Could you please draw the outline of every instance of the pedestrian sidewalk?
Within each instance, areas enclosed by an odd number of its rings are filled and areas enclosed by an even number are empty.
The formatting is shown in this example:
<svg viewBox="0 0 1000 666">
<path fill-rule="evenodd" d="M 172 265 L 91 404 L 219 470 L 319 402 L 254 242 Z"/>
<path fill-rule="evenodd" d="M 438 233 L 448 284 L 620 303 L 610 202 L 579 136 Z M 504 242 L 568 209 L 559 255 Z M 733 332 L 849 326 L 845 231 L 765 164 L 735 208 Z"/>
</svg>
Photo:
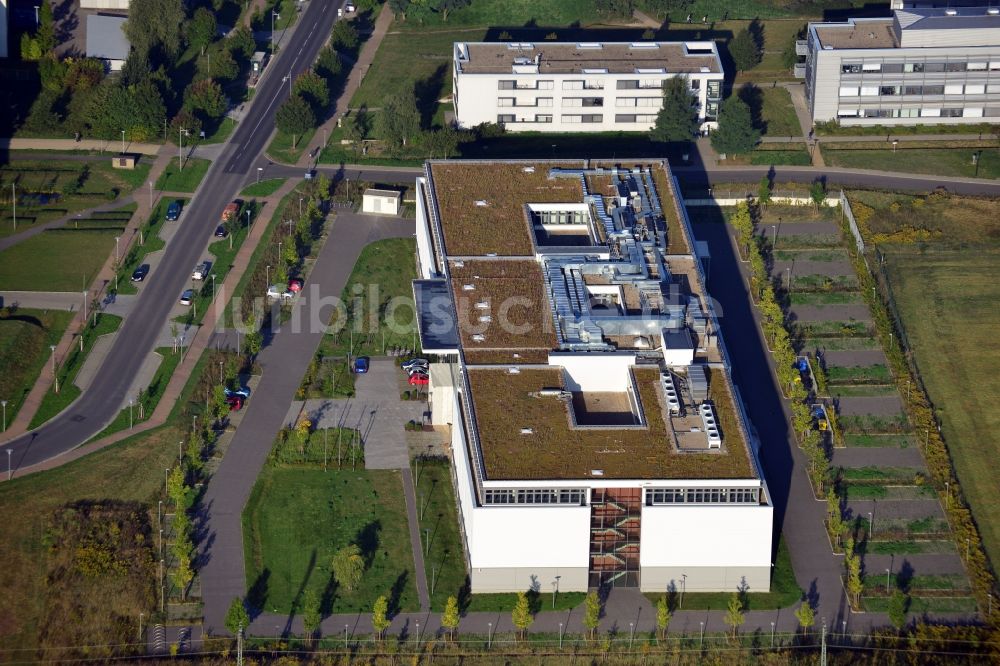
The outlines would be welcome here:
<svg viewBox="0 0 1000 666">
<path fill-rule="evenodd" d="M 218 285 L 219 295 L 205 314 L 203 321 L 190 346 L 186 348 L 183 360 L 174 371 L 161 399 L 150 418 L 131 429 L 121 431 L 78 447 L 62 455 L 39 464 L 17 470 L 13 476 L 18 477 L 58 467 L 137 434 L 151 430 L 164 424 L 205 349 L 209 346 L 220 314 L 225 311 L 225 306 L 249 266 L 253 254 L 268 226 L 260 215 L 233 261 L 232 267 L 223 282 Z M 270 196 L 259 200 L 262 205 L 262 211 L 275 211 L 280 200 L 294 189 L 295 182 L 290 180 Z M 41 383 L 41 378 L 25 402 L 26 406 Z M 10 434 L 14 424 L 9 424 L 6 438 L 16 436 Z M 48 389 L 48 382 L 39 395 L 39 401 Z M 18 418 L 27 410 L 23 406 Z M 33 416 L 37 406 L 31 410 Z M 30 422 L 30 415 L 25 422 Z"/>
<path fill-rule="evenodd" d="M 314 149 L 321 149 L 326 145 L 330 132 L 337 127 L 340 120 L 346 113 L 350 100 L 358 89 L 373 61 L 376 53 L 393 20 L 393 12 L 383 5 L 374 26 L 372 33 L 364 44 L 356 62 L 351 70 L 342 92 L 332 105 L 333 115 L 317 129 L 313 139 L 313 147 L 303 151 L 296 165 L 300 167 L 310 166 L 315 163 L 315 158 L 310 156 Z"/>
<path fill-rule="evenodd" d="M 0 435 L 0 441 L 7 441 L 24 433 L 41 404 L 53 382 L 53 372 L 42 371 L 13 421 L 9 423 L 6 432 Z M 151 197 L 136 196 L 133 192 L 133 200 L 136 205 L 136 209 L 121 235 L 122 242 L 119 250 L 122 257 L 127 255 L 132 243 L 137 242 L 139 229 L 151 212 Z M 116 253 L 112 250 L 87 292 L 86 301 L 99 300 L 108 286 L 115 278 Z M 81 308 L 67 327 L 60 340 L 54 353 L 58 366 L 64 362 L 75 339 L 83 330 L 84 308 Z M 148 179 L 155 183 L 166 168 L 173 156 L 173 147 L 162 146 L 150 170 Z M 82 292 L 77 298 L 83 299 Z"/>
<path fill-rule="evenodd" d="M 93 139 L 85 139 L 78 141 L 71 139 L 38 139 L 16 138 L 0 138 L 0 150 L 23 150 L 102 151 L 111 154 L 118 154 L 121 150 L 123 144 L 119 141 L 112 141 Z M 125 142 L 125 153 L 138 153 L 148 155 L 157 155 L 165 146 L 160 144 Z"/>
</svg>

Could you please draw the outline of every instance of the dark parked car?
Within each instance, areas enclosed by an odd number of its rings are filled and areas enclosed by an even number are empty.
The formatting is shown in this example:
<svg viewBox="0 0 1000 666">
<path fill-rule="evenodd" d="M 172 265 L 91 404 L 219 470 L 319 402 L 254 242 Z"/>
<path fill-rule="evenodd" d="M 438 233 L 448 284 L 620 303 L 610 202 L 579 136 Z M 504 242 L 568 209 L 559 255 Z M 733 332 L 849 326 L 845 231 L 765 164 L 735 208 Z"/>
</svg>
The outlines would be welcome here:
<svg viewBox="0 0 1000 666">
<path fill-rule="evenodd" d="M 225 238 L 229 235 L 225 225 L 218 225 L 213 235 L 218 238 Z"/>
<path fill-rule="evenodd" d="M 131 277 L 131 281 L 136 282 L 142 282 L 147 275 L 150 269 L 150 264 L 142 264 L 136 268 Z"/>
<path fill-rule="evenodd" d="M 172 201 L 168 206 L 166 213 L 166 221 L 176 221 L 179 217 L 181 210 L 181 201 Z"/>
<path fill-rule="evenodd" d="M 363 374 L 368 372 L 369 368 L 369 361 L 368 357 L 360 357 L 355 360 L 353 366 L 353 371 L 358 374 Z"/>
</svg>

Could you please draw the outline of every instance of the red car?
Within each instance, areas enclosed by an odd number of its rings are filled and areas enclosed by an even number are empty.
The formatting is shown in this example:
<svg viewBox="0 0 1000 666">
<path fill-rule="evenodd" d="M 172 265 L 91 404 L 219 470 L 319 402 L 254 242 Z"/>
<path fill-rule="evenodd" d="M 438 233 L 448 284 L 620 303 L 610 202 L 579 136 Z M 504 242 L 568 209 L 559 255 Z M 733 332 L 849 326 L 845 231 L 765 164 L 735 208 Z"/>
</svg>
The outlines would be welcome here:
<svg viewBox="0 0 1000 666">
<path fill-rule="evenodd" d="M 297 294 L 303 289 L 304 285 L 304 280 L 300 278 L 290 278 L 287 287 L 288 291 Z"/>
<path fill-rule="evenodd" d="M 238 411 L 243 408 L 244 403 L 244 399 L 241 395 L 235 394 L 231 394 L 226 398 L 226 402 L 229 406 L 231 411 Z"/>
<path fill-rule="evenodd" d="M 426 373 L 416 372 L 409 376 L 408 381 L 408 385 L 419 386 L 425 386 L 429 384 L 429 377 Z"/>
</svg>

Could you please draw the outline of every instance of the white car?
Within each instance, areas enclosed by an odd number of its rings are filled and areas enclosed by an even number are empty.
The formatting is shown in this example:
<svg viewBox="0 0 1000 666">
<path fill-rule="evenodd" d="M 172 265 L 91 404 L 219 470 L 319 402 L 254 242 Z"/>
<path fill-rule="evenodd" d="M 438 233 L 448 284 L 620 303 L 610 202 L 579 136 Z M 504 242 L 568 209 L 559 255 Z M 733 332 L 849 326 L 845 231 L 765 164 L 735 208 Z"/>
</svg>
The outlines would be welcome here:
<svg viewBox="0 0 1000 666">
<path fill-rule="evenodd" d="M 284 285 L 278 284 L 274 284 L 268 287 L 266 294 L 267 298 L 274 300 L 279 299 L 288 300 L 294 298 L 294 293 L 285 289 L 284 290 Z"/>
<path fill-rule="evenodd" d="M 209 273 L 211 266 L 211 262 L 205 261 L 195 267 L 190 277 L 195 280 L 204 280 Z"/>
</svg>

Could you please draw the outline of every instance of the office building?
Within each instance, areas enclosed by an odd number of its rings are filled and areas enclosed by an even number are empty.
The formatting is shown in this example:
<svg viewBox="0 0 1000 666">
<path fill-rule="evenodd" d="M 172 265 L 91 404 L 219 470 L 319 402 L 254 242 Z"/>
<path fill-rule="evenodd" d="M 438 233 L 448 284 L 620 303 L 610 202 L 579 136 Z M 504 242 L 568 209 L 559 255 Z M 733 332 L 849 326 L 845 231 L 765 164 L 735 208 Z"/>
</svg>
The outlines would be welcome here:
<svg viewBox="0 0 1000 666">
<path fill-rule="evenodd" d="M 453 96 L 456 122 L 463 128 L 485 123 L 501 123 L 510 131 L 575 132 L 643 131 L 651 129 L 662 103 L 662 83 L 671 77 L 684 76 L 695 100 L 703 129 L 714 127 L 721 97 L 724 74 L 715 42 L 571 43 L 548 42 L 536 43 L 454 43 Z"/>
<path fill-rule="evenodd" d="M 1000 117 L 1000 9 L 987 7 L 925 8 L 896 10 L 891 18 L 852 19 L 844 23 L 813 23 L 808 26 L 805 69 L 806 91 L 810 112 L 814 122 L 837 121 L 844 125 L 960 124 L 994 122 Z"/>
<path fill-rule="evenodd" d="M 422 350 L 446 360 L 429 368 L 432 423 L 449 427 L 460 519 L 473 592 L 584 590 L 603 585 L 637 587 L 644 591 L 767 591 L 770 585 L 773 507 L 758 459 L 760 444 L 745 413 L 706 284 L 707 249 L 695 243 L 677 185 L 666 164 L 612 163 L 432 161 L 417 182 L 417 253 L 420 278 L 413 283 Z"/>
</svg>

